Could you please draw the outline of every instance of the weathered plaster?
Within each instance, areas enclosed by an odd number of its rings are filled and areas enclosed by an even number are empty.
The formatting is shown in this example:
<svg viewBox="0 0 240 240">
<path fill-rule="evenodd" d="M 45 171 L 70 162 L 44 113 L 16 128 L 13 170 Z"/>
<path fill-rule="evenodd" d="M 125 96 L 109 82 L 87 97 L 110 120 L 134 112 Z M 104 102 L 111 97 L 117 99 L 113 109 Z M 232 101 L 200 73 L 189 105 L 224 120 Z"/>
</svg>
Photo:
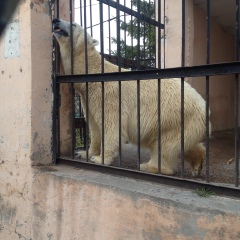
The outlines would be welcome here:
<svg viewBox="0 0 240 240">
<path fill-rule="evenodd" d="M 228 199 L 215 196 L 209 199 L 201 199 L 191 192 L 173 188 L 100 174 L 63 167 L 46 167 L 52 161 L 51 150 L 52 103 L 51 76 L 51 21 L 47 5 L 49 1 L 34 1 L 26 0 L 21 2 L 12 21 L 19 22 L 19 56 L 4 59 L 4 36 L 0 41 L 0 99 L 1 105 L 0 124 L 0 239 L 9 240 L 21 239 L 36 240 L 49 239 L 53 240 L 78 239 L 138 239 L 235 239 L 240 238 L 239 227 L 240 222 L 239 211 L 239 200 Z M 67 9 L 68 1 L 60 1 L 60 9 Z M 45 167 L 37 168 L 31 166 L 45 163 Z M 66 13 L 62 13 L 61 17 L 66 19 Z M 179 12 L 176 5 L 175 11 Z M 176 35 L 176 41 L 180 35 Z"/>
<path fill-rule="evenodd" d="M 17 43 L 13 41 L 8 41 L 7 47 L 5 40 L 7 35 L 6 31 L 0 42 L 0 97 L 1 107 L 0 120 L 1 124 L 0 139 L 0 215 L 1 222 L 0 239 L 31 239 L 32 233 L 32 229 L 28 222 L 32 222 L 32 170 L 31 165 L 41 163 L 51 163 L 51 128 L 52 122 L 51 111 L 52 101 L 51 78 L 51 20 L 49 14 L 49 8 L 43 7 L 50 3 L 45 0 L 42 7 L 40 4 L 37 12 L 30 8 L 30 1 L 21 1 L 9 25 L 10 26 L 17 23 L 19 29 Z M 6 58 L 6 48 L 16 49 L 16 44 L 18 44 L 17 54 Z M 15 41 L 15 36 L 11 36 Z"/>
<path fill-rule="evenodd" d="M 216 196 L 209 198 L 200 198 L 193 192 L 165 186 L 116 177 L 99 173 L 79 170 L 59 166 L 51 168 L 59 171 L 48 171 L 37 174 L 34 176 L 35 195 L 39 197 L 34 199 L 36 203 L 33 210 L 36 216 L 33 227 L 38 229 L 35 233 L 34 239 L 45 239 L 48 234 L 52 234 L 52 239 L 159 239 L 237 239 L 240 232 L 239 228 L 240 218 L 240 201 Z M 40 193 L 38 189 L 43 189 Z M 61 231 L 64 227 L 65 231 Z"/>
</svg>

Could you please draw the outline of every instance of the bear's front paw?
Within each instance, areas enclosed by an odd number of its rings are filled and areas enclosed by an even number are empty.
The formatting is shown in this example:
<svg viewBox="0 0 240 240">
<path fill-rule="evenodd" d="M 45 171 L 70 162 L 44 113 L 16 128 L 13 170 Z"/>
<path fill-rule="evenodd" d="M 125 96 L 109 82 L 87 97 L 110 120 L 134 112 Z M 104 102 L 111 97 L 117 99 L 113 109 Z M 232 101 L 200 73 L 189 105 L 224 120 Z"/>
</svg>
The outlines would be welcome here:
<svg viewBox="0 0 240 240">
<path fill-rule="evenodd" d="M 158 173 L 158 169 L 152 166 L 148 163 L 142 163 L 144 164 L 140 164 L 140 170 L 146 172 L 154 173 Z"/>
<path fill-rule="evenodd" d="M 92 156 L 90 159 L 91 162 L 98 164 L 102 164 L 102 156 Z M 112 162 L 105 159 L 104 160 L 104 165 L 110 165 L 111 163 Z"/>
</svg>

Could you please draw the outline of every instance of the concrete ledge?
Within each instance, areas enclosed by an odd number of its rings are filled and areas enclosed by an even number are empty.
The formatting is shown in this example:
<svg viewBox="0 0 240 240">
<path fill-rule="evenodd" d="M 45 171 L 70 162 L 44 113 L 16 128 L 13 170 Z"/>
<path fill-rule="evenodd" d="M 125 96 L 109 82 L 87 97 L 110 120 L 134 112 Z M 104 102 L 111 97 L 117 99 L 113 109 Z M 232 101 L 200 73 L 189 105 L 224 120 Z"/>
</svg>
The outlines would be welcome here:
<svg viewBox="0 0 240 240">
<path fill-rule="evenodd" d="M 47 168 L 34 168 L 33 191 L 33 212 L 34 216 L 33 233 L 33 239 L 46 239 L 47 235 L 52 237 L 48 239 L 149 239 L 240 239 L 240 200 L 233 199 L 215 196 L 208 198 L 202 198 L 190 191 L 152 183 L 139 181 L 93 172 L 80 170 L 62 166 L 54 166 Z"/>
</svg>

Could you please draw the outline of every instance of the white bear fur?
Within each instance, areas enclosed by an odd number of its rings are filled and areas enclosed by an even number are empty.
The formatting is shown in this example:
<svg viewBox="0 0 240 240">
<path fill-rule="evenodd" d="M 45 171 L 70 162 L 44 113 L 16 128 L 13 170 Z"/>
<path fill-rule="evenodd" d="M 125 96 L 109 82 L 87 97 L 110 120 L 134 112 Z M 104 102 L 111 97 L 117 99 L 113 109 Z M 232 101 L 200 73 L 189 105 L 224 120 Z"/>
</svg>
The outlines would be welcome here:
<svg viewBox="0 0 240 240">
<path fill-rule="evenodd" d="M 181 152 L 181 82 L 177 79 L 161 79 L 161 102 L 160 106 L 161 112 L 161 174 L 173 174 L 176 168 Z M 184 97 L 184 117 L 185 124 L 184 131 L 185 135 L 184 139 L 185 147 L 185 160 L 189 162 L 192 169 L 193 176 L 198 175 L 201 170 L 203 160 L 205 156 L 205 148 L 201 142 L 205 137 L 206 122 L 205 111 L 205 101 L 189 84 L 185 82 Z M 151 153 L 151 160 L 147 163 L 141 164 L 140 170 L 156 173 L 158 172 L 158 114 L 157 110 L 158 102 L 158 89 L 157 80 L 142 80 L 140 83 L 140 141 L 141 147 L 150 149 Z M 119 82 L 104 82 L 104 89 L 105 93 L 104 98 L 104 164 L 111 164 L 114 157 L 118 155 L 119 143 Z M 121 115 L 122 147 L 127 141 L 137 145 L 138 140 L 137 121 L 137 81 L 123 81 L 121 84 Z M 89 93 L 88 99 L 89 103 L 89 124 L 91 136 L 91 145 L 89 151 L 90 161 L 100 164 L 102 163 L 101 143 L 102 125 L 102 88 L 101 83 L 88 83 Z M 85 74 L 85 52 L 84 29 L 76 23 L 74 23 L 73 30 L 73 44 L 74 74 Z M 94 47 L 99 43 L 87 33 L 87 39 L 88 73 L 101 73 L 101 57 L 99 53 Z M 65 74 L 71 74 L 71 64 L 70 37 L 61 36 L 55 30 L 54 34 L 58 41 L 60 48 Z M 81 96 L 81 102 L 86 117 L 86 83 L 74 83 L 75 90 L 79 92 Z M 118 72 L 118 66 L 112 64 L 104 59 L 104 72 Z M 70 23 L 61 20 L 58 25 L 60 29 L 64 29 L 70 36 Z"/>
</svg>

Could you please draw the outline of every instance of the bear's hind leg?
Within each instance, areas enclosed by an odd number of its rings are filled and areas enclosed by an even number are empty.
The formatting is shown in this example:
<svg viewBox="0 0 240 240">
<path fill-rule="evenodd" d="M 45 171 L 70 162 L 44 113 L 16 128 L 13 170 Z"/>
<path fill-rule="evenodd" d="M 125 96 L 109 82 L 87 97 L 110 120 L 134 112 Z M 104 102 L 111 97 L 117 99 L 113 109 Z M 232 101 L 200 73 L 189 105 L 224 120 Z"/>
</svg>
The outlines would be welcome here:
<svg viewBox="0 0 240 240">
<path fill-rule="evenodd" d="M 149 162 L 141 164 L 140 166 L 140 170 L 143 171 L 154 173 L 158 173 L 158 147 L 157 142 L 154 147 L 151 150 L 151 158 Z M 171 157 L 173 157 L 174 156 L 170 156 L 169 153 L 162 148 L 161 155 L 161 169 L 160 173 L 163 174 L 168 175 L 172 175 L 174 172 L 174 167 L 169 164 L 170 162 Z"/>
<path fill-rule="evenodd" d="M 190 164 L 192 172 L 192 176 L 195 177 L 199 175 L 201 173 L 203 161 L 204 161 L 206 151 L 205 146 L 201 143 L 199 143 L 192 148 L 186 152 L 185 152 L 184 156 L 186 161 Z"/>
</svg>

